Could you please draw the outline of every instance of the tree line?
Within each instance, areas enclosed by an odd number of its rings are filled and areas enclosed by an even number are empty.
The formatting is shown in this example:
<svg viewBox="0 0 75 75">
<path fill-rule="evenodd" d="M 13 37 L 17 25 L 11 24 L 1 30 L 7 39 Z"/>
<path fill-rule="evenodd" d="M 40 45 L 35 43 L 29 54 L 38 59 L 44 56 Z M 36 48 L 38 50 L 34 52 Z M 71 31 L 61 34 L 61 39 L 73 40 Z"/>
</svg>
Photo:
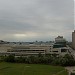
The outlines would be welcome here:
<svg viewBox="0 0 75 75">
<path fill-rule="evenodd" d="M 75 66 L 75 61 L 72 55 L 67 54 L 64 56 L 58 56 L 54 54 L 55 55 L 45 55 L 39 54 L 36 56 L 31 56 L 33 55 L 25 57 L 24 56 L 16 57 L 14 55 L 4 56 L 0 56 L 0 61 L 10 62 L 15 63 L 20 63 L 33 64 L 48 64 L 53 65 L 66 66 Z"/>
</svg>

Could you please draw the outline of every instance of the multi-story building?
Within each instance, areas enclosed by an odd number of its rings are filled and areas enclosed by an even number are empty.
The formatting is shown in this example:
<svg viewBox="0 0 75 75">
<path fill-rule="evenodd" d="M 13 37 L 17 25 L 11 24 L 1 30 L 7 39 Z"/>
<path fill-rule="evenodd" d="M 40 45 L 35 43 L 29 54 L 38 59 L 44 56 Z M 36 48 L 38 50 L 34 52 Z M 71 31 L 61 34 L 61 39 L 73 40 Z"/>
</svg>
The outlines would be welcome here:
<svg viewBox="0 0 75 75">
<path fill-rule="evenodd" d="M 65 42 L 64 38 L 60 36 L 59 35 L 56 39 L 55 37 L 55 44 L 51 43 L 53 44 L 48 43 L 50 44 L 46 43 L 38 44 L 32 43 L 34 44 L 26 44 L 28 45 L 24 44 L 12 44 L 14 45 L 6 44 L 4 46 L 4 43 L 1 47 L 0 45 L 0 55 L 5 55 L 14 54 L 16 56 L 23 56 L 34 55 L 38 55 L 40 53 L 43 55 L 49 54 L 53 55 L 51 54 L 63 55 L 68 54 L 69 49 L 67 47 L 64 42 Z"/>
<path fill-rule="evenodd" d="M 14 53 L 12 52 L 18 53 L 15 55 L 20 54 L 24 56 L 27 55 L 36 55 L 40 53 L 44 55 L 49 53 L 50 49 L 52 49 L 52 45 L 28 45 L 22 46 L 24 45 L 21 46 L 17 45 L 19 46 L 14 46 L 10 48 L 12 49 L 8 49 L 7 52 L 11 52 Z"/>
<path fill-rule="evenodd" d="M 73 33 L 72 31 L 72 46 L 74 50 L 75 48 L 75 29 Z"/>
<path fill-rule="evenodd" d="M 40 53 L 43 55 L 47 54 L 51 54 L 64 55 L 68 53 L 68 48 L 67 47 L 63 47 L 59 46 L 60 47 L 53 45 L 23 45 L 25 46 L 21 45 L 16 45 L 18 46 L 9 46 L 11 47 L 7 46 L 2 49 L 2 46 L 1 48 L 0 46 L 1 50 L 6 50 L 5 51 L 1 51 L 0 54 L 1 55 L 5 55 L 14 54 L 16 56 L 23 56 L 34 55 L 38 55 Z M 5 48 L 6 49 L 4 49 L 4 48 Z"/>
</svg>

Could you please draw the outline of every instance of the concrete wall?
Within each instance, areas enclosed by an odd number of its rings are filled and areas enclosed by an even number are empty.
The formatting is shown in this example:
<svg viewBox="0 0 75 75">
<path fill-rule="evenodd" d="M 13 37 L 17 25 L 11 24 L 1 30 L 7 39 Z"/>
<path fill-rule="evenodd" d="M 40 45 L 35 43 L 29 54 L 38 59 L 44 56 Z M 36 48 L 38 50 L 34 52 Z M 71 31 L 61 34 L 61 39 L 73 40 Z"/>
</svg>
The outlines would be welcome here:
<svg viewBox="0 0 75 75">
<path fill-rule="evenodd" d="M 12 49 L 10 48 L 12 47 L 4 45 L 0 45 L 0 52 L 7 52 L 8 49 Z"/>
</svg>

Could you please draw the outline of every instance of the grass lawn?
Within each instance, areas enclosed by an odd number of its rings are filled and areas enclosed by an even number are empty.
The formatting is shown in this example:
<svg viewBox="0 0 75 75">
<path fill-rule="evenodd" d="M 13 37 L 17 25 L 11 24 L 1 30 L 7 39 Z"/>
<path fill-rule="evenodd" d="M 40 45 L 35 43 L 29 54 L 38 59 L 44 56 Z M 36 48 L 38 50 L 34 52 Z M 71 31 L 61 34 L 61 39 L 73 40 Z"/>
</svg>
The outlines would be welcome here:
<svg viewBox="0 0 75 75">
<path fill-rule="evenodd" d="M 53 66 L 47 65 L 33 64 L 28 64 L 14 63 L 9 63 L 1 62 L 0 65 L 0 75 L 68 75 L 64 68 L 59 66 Z"/>
</svg>

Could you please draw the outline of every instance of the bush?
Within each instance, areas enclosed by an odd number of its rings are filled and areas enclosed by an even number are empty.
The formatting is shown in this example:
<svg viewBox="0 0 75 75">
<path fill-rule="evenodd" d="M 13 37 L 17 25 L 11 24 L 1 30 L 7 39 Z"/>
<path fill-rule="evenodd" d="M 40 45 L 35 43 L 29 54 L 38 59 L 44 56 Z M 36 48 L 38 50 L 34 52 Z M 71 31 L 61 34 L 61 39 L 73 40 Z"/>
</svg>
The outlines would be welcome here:
<svg viewBox="0 0 75 75">
<path fill-rule="evenodd" d="M 34 64 L 49 64 L 53 65 L 66 66 L 75 66 L 75 61 L 72 56 L 67 54 L 68 55 L 63 56 L 65 57 L 59 56 L 57 57 L 53 55 L 54 56 L 50 55 L 44 56 L 40 54 L 38 56 L 34 56 L 24 57 L 20 56 L 22 57 L 16 57 L 13 55 L 5 56 L 4 58 L 4 55 L 1 59 L 2 61 L 11 62 L 23 63 Z M 2 60 L 2 58 L 3 58 L 3 59 Z"/>
<path fill-rule="evenodd" d="M 4 61 L 9 62 L 15 62 L 15 56 L 13 55 L 8 55 L 10 56 L 6 56 L 4 59 Z"/>
</svg>

